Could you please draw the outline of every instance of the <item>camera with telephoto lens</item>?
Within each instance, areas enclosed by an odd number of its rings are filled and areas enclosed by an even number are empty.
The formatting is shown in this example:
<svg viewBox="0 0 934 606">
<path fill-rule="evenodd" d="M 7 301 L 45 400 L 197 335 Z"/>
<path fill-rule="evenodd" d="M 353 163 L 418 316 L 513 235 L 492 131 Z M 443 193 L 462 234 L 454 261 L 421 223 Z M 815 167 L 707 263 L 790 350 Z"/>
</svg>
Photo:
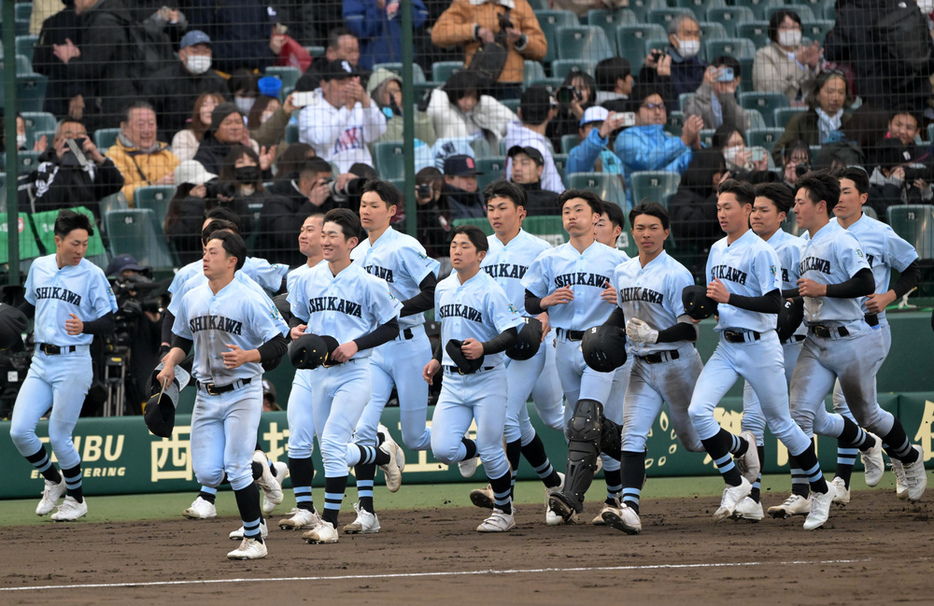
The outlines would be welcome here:
<svg viewBox="0 0 934 606">
<path fill-rule="evenodd" d="M 581 92 L 572 86 L 561 86 L 556 93 L 556 99 L 559 104 L 566 105 L 575 100 L 579 102 L 583 99 Z"/>
<path fill-rule="evenodd" d="M 217 199 L 222 198 L 230 200 L 237 196 L 237 187 L 236 182 L 218 179 L 213 179 L 205 183 L 206 193 L 206 197 L 212 199 Z"/>
<path fill-rule="evenodd" d="M 433 194 L 432 187 L 430 183 L 425 183 L 421 184 L 416 184 L 416 194 L 418 198 L 422 199 L 426 199 L 431 198 Z"/>
<path fill-rule="evenodd" d="M 905 182 L 910 184 L 919 179 L 923 180 L 928 183 L 934 183 L 934 168 L 926 166 L 922 167 L 914 167 L 904 166 L 905 178 Z"/>
<path fill-rule="evenodd" d="M 328 186 L 331 197 L 337 202 L 346 202 L 349 198 L 360 197 L 362 194 L 362 190 L 368 179 L 360 177 L 360 178 L 349 179 L 342 189 L 338 187 L 338 182 L 332 178 L 324 179 Z"/>
</svg>

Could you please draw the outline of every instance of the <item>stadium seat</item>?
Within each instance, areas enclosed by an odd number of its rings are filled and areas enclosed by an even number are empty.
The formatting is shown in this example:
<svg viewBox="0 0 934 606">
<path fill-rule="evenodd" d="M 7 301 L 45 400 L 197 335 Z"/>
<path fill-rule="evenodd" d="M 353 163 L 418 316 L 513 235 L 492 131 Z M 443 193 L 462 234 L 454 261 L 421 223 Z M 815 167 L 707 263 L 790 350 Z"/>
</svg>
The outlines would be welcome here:
<svg viewBox="0 0 934 606">
<path fill-rule="evenodd" d="M 664 130 L 669 133 L 677 137 L 680 137 L 685 119 L 684 112 L 677 110 L 668 113 L 668 121 Z"/>
<path fill-rule="evenodd" d="M 561 137 L 561 153 L 569 154 L 571 150 L 579 144 L 579 138 L 577 134 L 566 134 Z"/>
<path fill-rule="evenodd" d="M 481 191 L 488 185 L 498 179 L 505 177 L 506 163 L 506 158 L 502 157 L 497 157 L 493 158 L 477 159 L 475 163 L 477 172 L 482 174 L 477 176 L 478 186 Z"/>
<path fill-rule="evenodd" d="M 896 205 L 888 207 L 886 212 L 887 221 L 897 234 L 917 249 L 920 260 L 934 260 L 934 205 Z"/>
<path fill-rule="evenodd" d="M 480 137 L 470 141 L 470 146 L 473 150 L 475 159 L 490 158 L 494 156 L 489 143 L 484 137 Z"/>
<path fill-rule="evenodd" d="M 712 139 L 716 129 L 702 129 L 699 133 L 700 140 L 703 146 L 709 148 L 713 146 Z"/>
<path fill-rule="evenodd" d="M 779 9 L 784 8 L 785 4 L 784 0 L 744 0 L 743 5 L 748 6 L 755 16 L 755 19 L 761 21 L 768 21 L 772 11 Z"/>
<path fill-rule="evenodd" d="M 299 143 L 299 129 L 297 124 L 287 124 L 285 134 L 285 139 L 287 143 Z"/>
<path fill-rule="evenodd" d="M 95 144 L 103 155 L 109 148 L 114 145 L 118 136 L 121 132 L 121 128 L 103 128 L 93 132 L 93 138 Z"/>
<path fill-rule="evenodd" d="M 452 223 L 454 227 L 465 225 L 473 225 L 478 227 L 488 236 L 492 236 L 494 232 L 491 225 L 486 217 L 480 217 L 478 218 L 462 218 L 454 219 Z"/>
<path fill-rule="evenodd" d="M 40 74 L 30 74 L 26 75 L 16 75 L 16 81 L 17 99 L 18 105 L 17 109 L 21 112 L 40 112 L 43 108 L 48 80 L 47 76 Z M 5 94 L 0 86 L 0 107 L 5 107 Z M 0 77 L 2 77 L 2 70 L 0 70 Z"/>
<path fill-rule="evenodd" d="M 297 68 L 289 66 L 271 66 L 266 68 L 264 76 L 277 77 L 282 81 L 282 89 L 283 91 L 288 88 L 293 90 L 302 73 Z"/>
<path fill-rule="evenodd" d="M 313 58 L 321 57 L 325 55 L 327 49 L 323 46 L 306 46 L 305 49 Z"/>
<path fill-rule="evenodd" d="M 616 30 L 619 25 L 637 24 L 639 21 L 634 12 L 627 9 L 623 9 L 612 11 L 596 9 L 588 10 L 587 17 L 587 24 L 593 26 L 601 27 L 610 40 L 614 39 L 616 34 Z"/>
<path fill-rule="evenodd" d="M 154 212 L 150 209 L 127 209 L 123 210 L 113 210 L 106 213 L 104 217 L 108 235 L 110 254 L 115 257 L 124 254 L 131 254 L 140 264 L 156 268 L 172 268 L 175 264 L 162 233 L 161 227 L 157 222 Z"/>
<path fill-rule="evenodd" d="M 460 61 L 441 61 L 433 63 L 432 67 L 432 78 L 434 81 L 442 84 L 446 82 L 452 73 L 464 68 L 464 64 Z"/>
<path fill-rule="evenodd" d="M 15 4 L 14 11 L 15 19 L 29 21 L 31 18 L 33 10 L 32 2 L 19 2 Z"/>
<path fill-rule="evenodd" d="M 520 103 L 520 99 L 505 99 L 500 101 L 504 105 L 508 108 L 515 114 L 517 111 Z M 557 88 L 560 83 L 557 85 L 553 85 L 553 88 Z"/>
<path fill-rule="evenodd" d="M 553 158 L 557 172 L 563 178 L 565 174 L 568 160 L 569 154 L 563 153 L 558 154 L 553 154 Z"/>
<path fill-rule="evenodd" d="M 678 102 L 679 110 L 684 113 L 684 109 L 690 99 L 694 97 L 696 93 L 692 92 L 687 92 L 679 94 Z"/>
<path fill-rule="evenodd" d="M 638 204 L 644 199 L 660 203 L 667 208 L 669 199 L 678 189 L 681 177 L 678 173 L 663 171 L 638 171 L 630 175 L 629 185 L 632 191 L 632 199 L 634 204 Z"/>
<path fill-rule="evenodd" d="M 745 6 L 734 6 L 730 7 L 714 7 L 707 9 L 706 18 L 705 20 L 711 22 L 717 22 L 723 25 L 729 35 L 732 36 L 737 36 L 737 28 L 739 24 L 754 21 L 755 17 L 753 11 L 749 8 Z"/>
<path fill-rule="evenodd" d="M 752 41 L 744 38 L 734 38 L 728 38 L 708 39 L 703 43 L 708 60 L 723 55 L 729 55 L 737 59 L 754 59 L 756 48 Z"/>
<path fill-rule="evenodd" d="M 140 187 L 135 190 L 133 197 L 135 207 L 141 209 L 149 209 L 153 210 L 156 219 L 160 225 L 164 222 L 170 201 L 174 195 L 176 189 L 174 185 L 154 185 Z"/>
<path fill-rule="evenodd" d="M 807 109 L 803 108 L 781 107 L 783 108 L 777 108 L 773 110 L 773 123 L 775 127 L 784 129 L 792 118 L 794 116 L 801 113 L 804 113 Z"/>
<path fill-rule="evenodd" d="M 684 8 L 692 10 L 696 15 L 700 16 L 706 14 L 707 9 L 714 7 L 726 7 L 727 3 L 723 0 L 675 0 L 670 4 L 675 8 Z"/>
<path fill-rule="evenodd" d="M 792 7 L 782 3 L 778 0 L 772 0 L 764 9 L 764 16 L 762 20 L 769 21 L 772 14 L 780 10 L 794 10 L 798 15 L 803 23 L 811 22 L 816 20 L 815 16 L 809 6 L 800 4 Z M 807 33 L 802 34 L 807 37 Z"/>
<path fill-rule="evenodd" d="M 934 123 L 927 125 L 927 141 L 929 142 L 934 141 L 934 128 Z"/>
<path fill-rule="evenodd" d="M 545 10 L 536 12 L 536 17 L 542 30 L 547 42 L 547 51 L 542 63 L 549 64 L 559 56 L 557 50 L 557 28 L 565 26 L 576 26 L 580 24 L 579 20 L 573 12 L 564 10 Z"/>
<path fill-rule="evenodd" d="M 746 93 L 740 93 L 738 97 L 740 104 L 743 108 L 759 110 L 769 127 L 774 127 L 774 109 L 789 107 L 789 103 L 787 97 L 781 93 L 769 93 L 750 92 Z"/>
<path fill-rule="evenodd" d="M 615 44 L 609 41 L 602 28 L 591 26 L 563 26 L 556 29 L 557 58 L 566 59 L 586 60 L 597 62 L 616 55 Z"/>
<path fill-rule="evenodd" d="M 650 10 L 667 8 L 666 0 L 630 0 L 629 4 L 626 8 L 634 13 L 639 23 L 645 23 L 646 21 L 647 14 Z"/>
<path fill-rule="evenodd" d="M 758 129 L 767 128 L 767 125 L 762 115 L 758 110 L 752 109 L 743 109 L 746 120 L 746 126 L 747 130 L 752 129 Z"/>
<path fill-rule="evenodd" d="M 546 78 L 545 70 L 541 62 L 529 60 L 525 60 L 523 74 L 523 87 L 526 88 L 531 85 L 532 82 Z"/>
<path fill-rule="evenodd" d="M 702 40 L 716 38 L 727 38 L 729 35 L 725 27 L 721 24 L 717 22 L 702 21 L 698 23 L 701 30 L 701 36 Z"/>
<path fill-rule="evenodd" d="M 563 227 L 562 217 L 546 215 L 544 216 L 534 216 L 526 217 L 522 223 L 522 228 L 527 232 L 543 239 L 555 246 L 568 242 L 568 236 Z"/>
<path fill-rule="evenodd" d="M 766 46 L 771 43 L 768 34 L 769 23 L 766 21 L 754 21 L 740 24 L 736 29 L 737 36 L 751 40 L 757 49 Z"/>
<path fill-rule="evenodd" d="M 38 36 L 32 35 L 25 35 L 23 36 L 17 36 L 15 40 L 15 51 L 17 55 L 21 55 L 27 58 L 31 63 L 34 55 L 34 47 L 38 40 Z"/>
<path fill-rule="evenodd" d="M 765 128 L 763 129 L 750 129 L 746 131 L 746 145 L 749 147 L 762 147 L 768 150 L 769 154 L 774 150 L 775 145 L 785 130 L 782 128 Z"/>
<path fill-rule="evenodd" d="M 32 224 L 35 229 L 35 236 L 48 254 L 56 251 L 54 228 L 54 224 L 60 210 L 51 210 L 32 214 Z M 102 239 L 99 232 L 95 231 L 94 235 L 89 238 L 86 256 L 89 257 L 104 254 L 105 252 Z M 83 205 L 72 209 L 77 212 L 86 215 L 94 224 L 96 220 L 92 212 Z"/>
<path fill-rule="evenodd" d="M 21 112 L 21 116 L 23 117 L 27 130 L 42 131 L 54 131 L 57 123 L 55 116 L 47 112 Z"/>
<path fill-rule="evenodd" d="M 828 32 L 833 28 L 834 20 L 818 19 L 804 20 L 802 17 L 803 23 L 802 34 L 804 38 L 809 38 L 823 44 L 824 39 Z"/>
<path fill-rule="evenodd" d="M 823 5 L 823 20 L 836 21 L 836 8 L 835 3 L 828 2 Z"/>
<path fill-rule="evenodd" d="M 381 179 L 387 179 L 404 178 L 404 142 L 400 140 L 398 141 L 378 141 L 373 146 L 373 150 L 374 166 L 380 176 Z"/>
<path fill-rule="evenodd" d="M 687 14 L 697 21 L 701 20 L 695 14 L 691 8 L 669 8 L 659 8 L 648 11 L 646 18 L 646 23 L 653 23 L 659 25 L 667 30 L 668 26 L 674 19 L 683 14 Z"/>
<path fill-rule="evenodd" d="M 563 78 L 546 78 L 548 77 L 531 82 L 530 86 L 542 86 L 549 87 L 555 92 L 563 83 Z M 509 107 L 508 101 L 514 101 L 512 100 L 501 100 L 500 102 Z M 516 100 L 516 107 L 510 107 L 515 114 L 516 108 L 517 110 L 519 100 Z"/>
<path fill-rule="evenodd" d="M 38 167 L 38 158 L 41 152 L 33 151 L 25 151 L 19 150 L 17 153 L 17 174 L 20 174 L 30 172 Z M 4 165 L 8 167 L 8 163 L 5 158 Z"/>
<path fill-rule="evenodd" d="M 380 68 L 386 69 L 402 77 L 403 75 L 403 64 L 400 62 L 389 62 L 385 63 L 377 63 L 373 65 L 373 70 Z M 426 80 L 424 72 L 419 64 L 413 62 L 412 66 L 413 76 L 413 84 L 425 82 Z"/>
<path fill-rule="evenodd" d="M 646 40 L 661 39 L 667 40 L 667 35 L 665 29 L 657 25 L 645 24 L 637 25 L 623 25 L 618 27 L 616 35 L 618 54 L 629 61 L 633 74 L 637 74 L 643 63 L 646 56 L 644 49 Z"/>
<path fill-rule="evenodd" d="M 628 211 L 625 193 L 625 186 L 621 175 L 606 173 L 571 173 L 566 184 L 568 189 L 584 189 L 597 194 L 602 200 L 614 203 L 620 206 L 624 213 Z"/>
<path fill-rule="evenodd" d="M 38 257 L 41 253 L 38 246 L 35 233 L 27 213 L 22 212 L 18 213 L 19 223 L 24 227 L 18 231 L 19 240 L 18 244 L 19 256 L 20 260 L 31 259 Z M 8 215 L 5 211 L 0 214 L 0 263 L 5 264 L 9 262 L 9 235 L 7 219 Z M 55 251 L 54 244 L 52 250 L 53 253 Z M 57 217 L 58 211 L 54 211 Z"/>
<path fill-rule="evenodd" d="M 750 58 L 739 59 L 741 74 L 741 79 L 738 92 L 754 92 L 754 86 L 753 76 L 754 66 L 754 57 Z"/>
<path fill-rule="evenodd" d="M 568 73 L 575 68 L 588 75 L 593 76 L 596 64 L 596 62 L 583 59 L 558 59 L 553 62 L 551 67 L 553 76 L 555 78 L 565 79 Z"/>
</svg>

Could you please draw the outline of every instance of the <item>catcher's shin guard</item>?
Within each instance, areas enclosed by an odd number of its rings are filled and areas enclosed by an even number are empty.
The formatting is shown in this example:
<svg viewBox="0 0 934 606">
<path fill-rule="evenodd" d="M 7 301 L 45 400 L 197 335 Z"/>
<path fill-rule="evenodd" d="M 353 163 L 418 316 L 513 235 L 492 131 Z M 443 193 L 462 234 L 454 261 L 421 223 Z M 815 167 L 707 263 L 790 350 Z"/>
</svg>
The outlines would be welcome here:
<svg viewBox="0 0 934 606">
<path fill-rule="evenodd" d="M 602 405 L 595 400 L 583 399 L 577 402 L 573 416 L 569 420 L 567 425 L 568 447 L 568 462 L 564 490 L 551 498 L 557 502 L 551 508 L 567 519 L 575 512 L 580 513 L 583 509 L 584 496 L 591 484 L 596 470 L 596 462 L 600 452 L 601 435 Z"/>
</svg>

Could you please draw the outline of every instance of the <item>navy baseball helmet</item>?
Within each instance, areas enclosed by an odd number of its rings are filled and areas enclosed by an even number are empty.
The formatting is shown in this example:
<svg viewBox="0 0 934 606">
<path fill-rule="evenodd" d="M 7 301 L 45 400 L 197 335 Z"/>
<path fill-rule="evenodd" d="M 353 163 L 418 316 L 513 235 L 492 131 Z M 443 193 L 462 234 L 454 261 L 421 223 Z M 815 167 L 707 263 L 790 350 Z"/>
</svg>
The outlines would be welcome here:
<svg viewBox="0 0 934 606">
<path fill-rule="evenodd" d="M 711 317 L 716 311 L 718 304 L 706 295 L 707 291 L 706 287 L 702 286 L 689 286 L 684 288 L 682 295 L 682 301 L 686 314 L 696 320 L 702 320 Z"/>
<path fill-rule="evenodd" d="M 478 359 L 468 360 L 461 349 L 464 341 L 452 339 L 446 344 L 445 348 L 452 361 L 456 364 L 461 374 L 470 374 L 475 372 L 482 367 L 485 356 L 481 355 Z"/>
<path fill-rule="evenodd" d="M 292 363 L 297 369 L 314 369 L 323 365 L 327 367 L 330 355 L 338 345 L 336 338 L 326 335 L 318 335 L 306 333 L 293 342 L 289 348 L 289 356 Z"/>
<path fill-rule="evenodd" d="M 506 355 L 512 359 L 517 360 L 527 360 L 533 357 L 538 352 L 541 345 L 543 329 L 541 321 L 533 317 L 523 317 L 524 325 L 519 329 L 517 341 L 505 351 Z"/>
<path fill-rule="evenodd" d="M 587 329 L 582 337 L 581 348 L 586 365 L 599 372 L 612 372 L 627 362 L 625 330 L 620 327 L 606 324 Z"/>
<path fill-rule="evenodd" d="M 779 339 L 783 342 L 789 339 L 795 332 L 801 324 L 803 320 L 803 298 L 797 298 L 793 300 L 783 299 L 781 308 L 778 315 L 777 322 L 777 331 Z"/>
</svg>

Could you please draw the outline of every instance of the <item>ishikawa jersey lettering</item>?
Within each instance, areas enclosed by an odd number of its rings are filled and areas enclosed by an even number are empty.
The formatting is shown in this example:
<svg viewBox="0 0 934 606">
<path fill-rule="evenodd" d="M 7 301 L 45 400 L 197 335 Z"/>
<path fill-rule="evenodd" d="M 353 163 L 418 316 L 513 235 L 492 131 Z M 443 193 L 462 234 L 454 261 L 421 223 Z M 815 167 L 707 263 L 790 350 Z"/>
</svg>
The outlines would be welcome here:
<svg viewBox="0 0 934 606">
<path fill-rule="evenodd" d="M 90 344 L 94 337 L 90 334 L 67 335 L 65 323 L 73 313 L 84 322 L 96 320 L 109 312 L 117 312 L 117 305 L 113 292 L 102 270 L 84 258 L 75 266 L 66 265 L 59 269 L 55 254 L 37 258 L 31 265 L 25 285 L 25 299 L 36 308 L 34 327 L 36 342 L 62 346 Z"/>
<path fill-rule="evenodd" d="M 765 242 L 775 250 L 780 262 L 781 272 L 782 290 L 797 289 L 797 281 L 799 277 L 798 270 L 800 260 L 807 242 L 802 238 L 786 232 L 782 229 L 779 229 Z"/>
<path fill-rule="evenodd" d="M 369 274 L 358 263 L 352 263 L 334 277 L 328 263 L 323 262 L 295 277 L 287 297 L 293 314 L 307 324 L 306 333 L 332 336 L 341 344 L 368 334 L 398 315 L 402 304 L 394 297 L 385 281 Z M 355 354 L 354 359 L 366 358 L 372 354 L 372 349 L 366 349 Z"/>
<path fill-rule="evenodd" d="M 435 318 L 441 321 L 441 343 L 445 344 L 452 339 L 463 340 L 470 338 L 483 342 L 490 340 L 509 328 L 520 327 L 523 323 L 522 317 L 517 308 L 511 304 L 502 288 L 485 271 L 481 270 L 462 285 L 456 271 L 440 282 L 435 289 Z M 503 353 L 485 355 L 483 366 L 495 366 L 503 361 Z M 442 366 L 456 366 L 444 349 Z"/>
<path fill-rule="evenodd" d="M 246 363 L 235 369 L 225 369 L 222 353 L 230 351 L 226 344 L 233 344 L 245 350 L 254 349 L 278 335 L 286 336 L 289 328 L 268 296 L 248 289 L 239 281 L 234 280 L 215 294 L 207 283 L 190 290 L 183 298 L 173 326 L 173 332 L 183 338 L 194 341 L 192 375 L 202 383 L 213 382 L 221 387 L 240 379 L 257 377 L 263 373 L 261 363 Z"/>
<path fill-rule="evenodd" d="M 595 241 L 581 254 L 569 242 L 544 252 L 532 263 L 522 281 L 523 287 L 537 297 L 545 297 L 557 289 L 566 286 L 573 290 L 574 300 L 566 304 L 553 306 L 548 309 L 550 326 L 567 330 L 583 330 L 604 323 L 614 309 L 599 297 L 608 283 L 612 283 L 615 267 L 629 258 L 623 252 Z"/>
<path fill-rule="evenodd" d="M 362 266 L 367 272 L 386 281 L 394 297 L 401 303 L 417 295 L 420 291 L 420 283 L 432 272 L 437 277 L 440 266 L 439 262 L 427 256 L 426 250 L 416 239 L 389 228 L 371 245 L 368 238 L 364 238 L 351 252 L 351 259 Z M 399 318 L 399 331 L 423 324 L 425 320 L 423 312 Z"/>
<path fill-rule="evenodd" d="M 862 269 L 870 267 L 859 244 L 853 235 L 842 229 L 836 221 L 832 220 L 808 240 L 799 265 L 800 278 L 810 279 L 820 284 L 838 284 L 847 281 Z M 812 324 L 827 321 L 845 323 L 862 318 L 864 313 L 858 300 L 852 298 L 804 297 L 804 307 L 805 323 Z"/>
<path fill-rule="evenodd" d="M 643 268 L 638 256 L 619 265 L 615 270 L 613 283 L 618 292 L 618 305 L 623 310 L 626 319 L 637 318 L 647 323 L 651 328 L 661 331 L 677 324 L 679 316 L 685 314 L 681 294 L 685 287 L 694 285 L 693 277 L 687 269 L 663 250 L 659 255 Z M 674 345 L 670 343 L 634 343 L 630 340 L 628 349 L 631 355 L 643 356 L 657 351 L 670 350 Z"/>
<path fill-rule="evenodd" d="M 268 292 L 274 293 L 280 290 L 282 280 L 288 272 L 288 266 L 283 264 L 271 264 L 265 259 L 246 256 L 241 271 Z M 199 259 L 181 268 L 176 274 L 168 290 L 172 294 L 173 299 L 182 295 L 188 291 L 183 288 L 191 277 L 203 274 L 203 261 Z M 192 284 L 188 289 L 194 286 L 200 284 Z"/>
<path fill-rule="evenodd" d="M 726 236 L 715 243 L 711 248 L 706 268 L 706 274 L 708 282 L 719 279 L 730 293 L 742 296 L 760 297 L 772 291 L 781 289 L 781 268 L 776 251 L 755 234 L 752 230 L 749 230 L 728 246 Z M 763 332 L 775 329 L 777 322 L 777 314 L 766 314 L 747 310 L 721 302 L 718 306 L 719 322 L 714 330 L 721 331 L 730 329 Z"/>
<path fill-rule="evenodd" d="M 520 229 L 517 235 L 505 245 L 494 235 L 488 236 L 489 250 L 481 265 L 481 269 L 494 279 L 503 289 L 509 299 L 522 315 L 528 315 L 524 307 L 525 289 L 521 282 L 533 261 L 543 252 L 552 248 L 550 244 L 544 240 L 525 231 Z"/>
</svg>

